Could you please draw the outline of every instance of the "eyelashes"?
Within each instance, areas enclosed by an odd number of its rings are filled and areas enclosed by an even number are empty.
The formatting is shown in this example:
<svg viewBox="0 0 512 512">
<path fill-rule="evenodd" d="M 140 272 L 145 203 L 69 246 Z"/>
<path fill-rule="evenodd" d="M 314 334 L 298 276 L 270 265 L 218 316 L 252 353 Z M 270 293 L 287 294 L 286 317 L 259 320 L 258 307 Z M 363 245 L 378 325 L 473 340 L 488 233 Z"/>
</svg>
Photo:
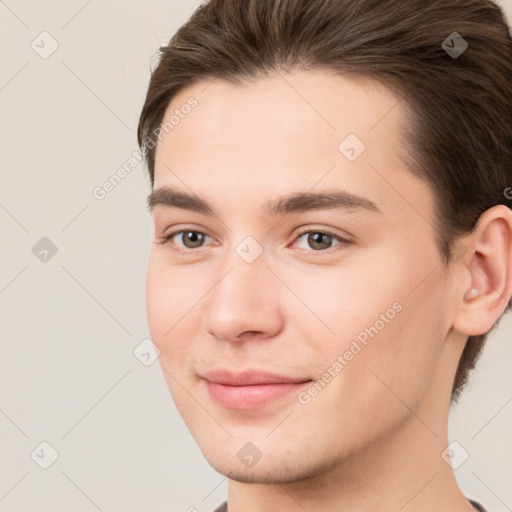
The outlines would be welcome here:
<svg viewBox="0 0 512 512">
<path fill-rule="evenodd" d="M 351 241 L 327 230 L 313 229 L 304 229 L 297 234 L 295 240 L 299 240 L 301 238 L 305 235 L 309 235 L 306 239 L 307 243 L 322 244 L 315 239 L 315 235 L 321 235 L 321 237 L 327 237 L 329 240 L 338 242 L 338 244 L 330 247 L 326 248 L 326 250 L 318 249 L 303 249 L 309 252 L 308 253 L 312 252 L 315 253 L 324 252 L 335 247 L 352 243 Z"/>
<path fill-rule="evenodd" d="M 197 250 L 206 246 L 202 244 L 212 237 L 201 231 L 193 229 L 182 229 L 170 233 L 166 235 L 157 243 L 161 245 L 167 245 L 174 251 L 182 255 L 190 254 L 200 252 Z M 328 230 L 322 229 L 313 229 L 310 228 L 302 230 L 295 235 L 294 242 L 304 237 L 304 235 L 309 235 L 306 239 L 306 244 L 321 245 L 327 238 L 327 243 L 334 242 L 338 243 L 326 248 L 310 248 L 312 249 L 298 248 L 307 254 L 320 255 L 327 254 L 331 254 L 333 249 L 337 247 L 341 248 L 354 243 L 354 242 Z M 172 241 L 177 235 L 181 235 L 181 240 L 182 244 L 185 240 L 193 245 L 198 243 L 201 244 L 191 248 L 177 245 Z M 193 235 L 186 238 L 183 235 Z"/>
<path fill-rule="evenodd" d="M 164 237 L 160 242 L 162 244 L 167 244 L 171 242 L 171 245 L 176 245 L 170 241 L 177 235 L 186 233 L 190 233 L 199 234 L 199 239 L 202 240 L 200 239 L 210 238 L 207 234 L 197 230 L 189 230 L 185 229 L 185 230 L 176 231 L 165 236 Z M 195 248 L 188 248 L 186 247 L 181 250 L 188 251 L 194 251 Z M 200 246 L 198 247 L 202 247 L 204 246 Z M 182 239 L 183 241 L 183 236 Z M 194 240 L 193 243 L 195 242 Z"/>
</svg>

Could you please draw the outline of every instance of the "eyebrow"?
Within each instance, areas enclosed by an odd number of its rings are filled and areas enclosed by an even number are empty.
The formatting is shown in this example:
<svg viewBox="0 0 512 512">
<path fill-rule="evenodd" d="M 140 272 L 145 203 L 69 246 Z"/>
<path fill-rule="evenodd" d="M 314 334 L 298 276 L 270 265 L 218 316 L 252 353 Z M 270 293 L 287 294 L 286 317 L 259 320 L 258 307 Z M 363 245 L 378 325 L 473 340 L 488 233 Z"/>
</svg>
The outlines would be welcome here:
<svg viewBox="0 0 512 512">
<path fill-rule="evenodd" d="M 296 192 L 266 202 L 263 206 L 264 212 L 271 216 L 314 210 L 333 209 L 341 209 L 349 211 L 367 210 L 372 212 L 383 213 L 376 204 L 369 199 L 341 190 L 330 190 L 321 192 Z M 171 188 L 166 186 L 152 191 L 147 200 L 148 209 L 151 213 L 156 206 L 161 206 L 169 208 L 179 208 L 211 216 L 218 216 L 213 207 L 205 200 L 193 194 Z"/>
</svg>

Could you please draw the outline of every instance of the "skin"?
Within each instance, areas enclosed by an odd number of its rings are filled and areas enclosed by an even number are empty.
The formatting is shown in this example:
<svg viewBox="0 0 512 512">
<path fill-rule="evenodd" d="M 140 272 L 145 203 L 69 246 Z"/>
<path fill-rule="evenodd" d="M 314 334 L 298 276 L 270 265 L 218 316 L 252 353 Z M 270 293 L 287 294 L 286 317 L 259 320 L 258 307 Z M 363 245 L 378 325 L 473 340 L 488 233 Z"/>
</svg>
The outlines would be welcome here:
<svg viewBox="0 0 512 512">
<path fill-rule="evenodd" d="M 202 82 L 184 90 L 170 101 L 164 120 L 194 95 L 199 105 L 157 144 L 154 190 L 167 187 L 194 194 L 208 201 L 217 211 L 217 217 L 160 204 L 153 207 L 154 233 L 147 273 L 147 315 L 152 339 L 161 352 L 159 360 L 175 404 L 209 464 L 228 478 L 229 512 L 307 511 L 467 511 L 473 509 L 458 488 L 452 470 L 440 455 L 447 446 L 447 427 L 451 389 L 456 369 L 467 336 L 487 332 L 503 311 L 511 292 L 511 212 L 503 206 L 488 210 L 471 235 L 461 240 L 464 256 L 445 269 L 434 241 L 432 194 L 427 184 L 410 173 L 403 162 L 405 118 L 399 99 L 376 81 L 341 77 L 319 70 L 275 74 L 238 87 L 219 80 Z M 343 368 L 317 395 L 304 405 L 292 394 L 254 410 L 229 410 L 211 399 L 201 375 L 211 369 L 260 369 L 284 375 L 318 380 L 350 347 L 353 340 L 397 302 L 402 308 Z M 381 213 L 361 209 L 315 210 L 270 217 L 261 205 L 291 192 L 318 192 L 333 189 L 344 190 L 375 202 Z M 349 133 L 357 134 L 367 149 L 352 163 L 337 148 Z M 242 260 L 235 248 L 248 236 L 255 238 L 263 252 L 252 264 Z M 308 234 L 297 236 L 304 227 L 314 233 L 327 231 L 352 241 L 344 244 L 328 237 L 323 250 L 308 242 Z M 250 441 L 263 455 L 251 468 L 241 463 L 236 453 Z M 182 230 L 205 232 L 204 243 L 195 249 L 180 233 L 162 245 L 165 235 Z"/>
</svg>

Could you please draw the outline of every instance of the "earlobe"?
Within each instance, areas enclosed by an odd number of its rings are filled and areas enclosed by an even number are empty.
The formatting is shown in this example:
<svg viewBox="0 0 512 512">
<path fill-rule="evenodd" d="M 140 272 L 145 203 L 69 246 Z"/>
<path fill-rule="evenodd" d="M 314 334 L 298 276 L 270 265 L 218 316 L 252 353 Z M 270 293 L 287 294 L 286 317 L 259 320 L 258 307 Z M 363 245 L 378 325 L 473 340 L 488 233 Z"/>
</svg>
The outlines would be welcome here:
<svg viewBox="0 0 512 512">
<path fill-rule="evenodd" d="M 504 205 L 499 205 L 488 210 L 481 216 L 474 230 L 468 237 L 468 244 L 473 248 L 457 263 L 465 266 L 465 273 L 469 272 L 470 281 L 461 292 L 461 299 L 457 308 L 454 324 L 455 329 L 469 336 L 476 336 L 489 332 L 504 311 L 512 294 L 512 211 Z"/>
</svg>

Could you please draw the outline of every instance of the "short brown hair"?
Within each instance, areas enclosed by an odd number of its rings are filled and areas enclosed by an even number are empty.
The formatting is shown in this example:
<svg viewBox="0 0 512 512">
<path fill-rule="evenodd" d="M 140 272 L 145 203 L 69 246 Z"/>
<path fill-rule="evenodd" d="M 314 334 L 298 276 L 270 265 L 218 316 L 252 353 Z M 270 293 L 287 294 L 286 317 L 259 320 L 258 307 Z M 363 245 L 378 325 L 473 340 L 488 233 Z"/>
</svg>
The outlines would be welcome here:
<svg viewBox="0 0 512 512">
<path fill-rule="evenodd" d="M 344 75 L 360 75 L 378 80 L 401 98 L 408 120 L 407 149 L 409 170 L 429 184 L 434 196 L 436 241 L 445 266 L 457 256 L 456 239 L 472 231 L 483 212 L 498 204 L 511 205 L 504 192 L 512 183 L 512 41 L 506 19 L 501 9 L 491 0 L 326 0 L 211 0 L 199 7 L 171 39 L 168 45 L 160 48 L 160 61 L 153 71 L 138 127 L 138 142 L 145 156 L 152 186 L 154 182 L 155 148 L 148 145 L 174 95 L 199 81 L 216 78 L 236 83 L 258 79 L 273 70 L 331 70 Z M 451 398 L 456 401 L 486 341 L 486 335 L 469 337 L 458 366 Z M 469 45 L 461 55 L 450 55 L 445 45 L 454 46 L 453 36 Z"/>
</svg>

